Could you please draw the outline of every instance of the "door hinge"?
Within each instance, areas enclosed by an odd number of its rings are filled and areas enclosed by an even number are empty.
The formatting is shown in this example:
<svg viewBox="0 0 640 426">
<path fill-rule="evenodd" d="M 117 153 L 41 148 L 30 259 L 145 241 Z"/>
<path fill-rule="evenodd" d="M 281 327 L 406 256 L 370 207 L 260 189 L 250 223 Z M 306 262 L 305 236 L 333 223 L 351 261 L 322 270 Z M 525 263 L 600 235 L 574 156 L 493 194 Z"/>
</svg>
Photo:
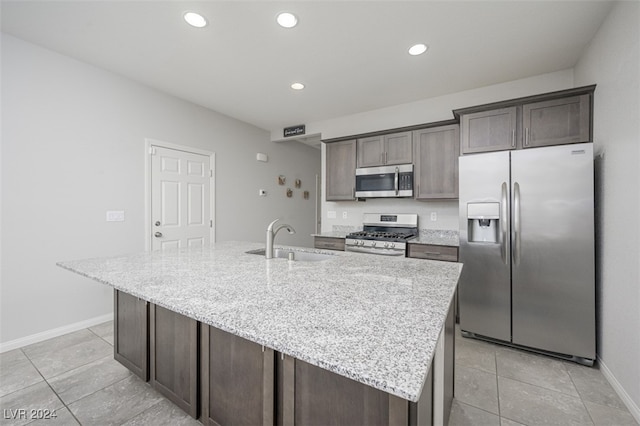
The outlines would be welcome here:
<svg viewBox="0 0 640 426">
<path fill-rule="evenodd" d="M 210 169 L 210 177 L 213 177 L 213 171 L 214 170 Z"/>
<path fill-rule="evenodd" d="M 149 146 L 149 154 L 152 155 L 156 155 L 156 147 L 151 146 L 150 148 Z"/>
<path fill-rule="evenodd" d="M 214 221 L 210 220 L 210 225 L 211 229 L 213 226 L 213 222 Z"/>
</svg>

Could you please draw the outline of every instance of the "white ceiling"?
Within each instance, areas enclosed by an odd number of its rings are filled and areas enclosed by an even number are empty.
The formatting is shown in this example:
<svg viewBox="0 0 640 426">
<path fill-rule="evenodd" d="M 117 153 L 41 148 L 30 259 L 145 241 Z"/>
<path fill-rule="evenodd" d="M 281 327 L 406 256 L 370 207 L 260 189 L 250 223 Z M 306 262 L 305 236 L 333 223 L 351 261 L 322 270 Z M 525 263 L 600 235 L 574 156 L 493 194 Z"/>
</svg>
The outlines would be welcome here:
<svg viewBox="0 0 640 426">
<path fill-rule="evenodd" d="M 377 1 L 369 2 L 333 1 L 97 1 L 93 0 L 73 1 L 1 1 L 2 31 L 141 82 L 163 91 L 271 131 L 287 126 L 323 120 L 569 68 L 574 65 L 613 5 L 610 1 Z M 182 15 L 185 10 L 198 11 L 208 18 L 211 24 L 202 30 L 185 25 Z M 292 29 L 283 29 L 274 22 L 276 14 L 284 10 L 296 13 L 299 25 Z M 422 56 L 412 57 L 407 54 L 408 47 L 417 42 L 429 44 L 429 51 Z M 303 82 L 307 87 L 298 93 L 289 87 L 293 81 Z"/>
</svg>

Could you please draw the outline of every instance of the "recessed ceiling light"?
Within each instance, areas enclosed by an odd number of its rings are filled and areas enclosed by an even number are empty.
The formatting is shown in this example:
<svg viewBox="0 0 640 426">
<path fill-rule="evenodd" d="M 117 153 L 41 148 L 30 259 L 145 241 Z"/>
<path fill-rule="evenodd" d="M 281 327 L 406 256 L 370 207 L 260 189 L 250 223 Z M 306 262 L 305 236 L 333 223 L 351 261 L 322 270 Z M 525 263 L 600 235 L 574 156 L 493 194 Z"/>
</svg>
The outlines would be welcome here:
<svg viewBox="0 0 640 426">
<path fill-rule="evenodd" d="M 292 84 L 291 85 L 290 87 L 295 90 L 301 90 L 305 88 L 305 85 L 301 83 L 297 82 Z"/>
<path fill-rule="evenodd" d="M 296 26 L 298 21 L 296 16 L 294 14 L 287 12 L 283 12 L 279 14 L 278 14 L 276 19 L 279 25 L 285 28 L 291 28 Z"/>
<path fill-rule="evenodd" d="M 195 12 L 185 12 L 183 16 L 186 22 L 194 27 L 199 28 L 205 27 L 208 23 L 205 17 Z"/>
<path fill-rule="evenodd" d="M 409 48 L 408 53 L 413 56 L 416 56 L 422 54 L 426 52 L 428 48 L 428 46 L 424 44 L 415 44 Z"/>
</svg>

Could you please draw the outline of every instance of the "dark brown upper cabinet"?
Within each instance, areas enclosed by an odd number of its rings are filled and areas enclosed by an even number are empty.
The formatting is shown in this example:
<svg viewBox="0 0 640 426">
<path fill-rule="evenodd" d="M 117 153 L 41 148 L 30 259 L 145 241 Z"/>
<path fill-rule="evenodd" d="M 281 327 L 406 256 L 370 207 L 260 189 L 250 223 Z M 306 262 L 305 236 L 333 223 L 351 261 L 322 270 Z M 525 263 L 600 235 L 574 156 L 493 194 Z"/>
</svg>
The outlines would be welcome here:
<svg viewBox="0 0 640 426">
<path fill-rule="evenodd" d="M 325 144 L 326 148 L 326 157 L 325 172 L 326 186 L 325 190 L 326 196 L 326 201 L 332 201 L 355 200 L 355 179 L 356 157 L 356 139 Z"/>
<path fill-rule="evenodd" d="M 420 200 L 437 199 L 458 199 L 458 181 L 459 133 L 459 126 L 456 124 L 413 131 L 413 136 L 415 147 L 415 171 L 414 175 L 415 185 L 415 198 Z"/>
<path fill-rule="evenodd" d="M 461 121 L 462 134 L 461 139 L 461 149 L 463 153 L 472 153 L 503 150 L 515 149 L 517 140 L 519 136 L 517 127 L 518 107 L 501 108 L 495 110 L 483 111 L 463 115 Z"/>
<path fill-rule="evenodd" d="M 357 167 L 368 167 L 386 165 L 409 164 L 413 162 L 413 152 L 412 133 L 408 131 L 397 133 L 373 136 L 357 139 Z"/>
<path fill-rule="evenodd" d="M 523 119 L 524 135 L 523 148 L 563 144 L 580 143 L 590 141 L 590 94 L 551 100 L 523 105 Z"/>
<path fill-rule="evenodd" d="M 587 142 L 592 141 L 592 108 L 595 85 L 550 93 L 455 110 L 454 115 L 460 118 L 461 134 L 460 142 L 462 154 L 471 154 L 480 152 L 495 151 Z"/>
</svg>

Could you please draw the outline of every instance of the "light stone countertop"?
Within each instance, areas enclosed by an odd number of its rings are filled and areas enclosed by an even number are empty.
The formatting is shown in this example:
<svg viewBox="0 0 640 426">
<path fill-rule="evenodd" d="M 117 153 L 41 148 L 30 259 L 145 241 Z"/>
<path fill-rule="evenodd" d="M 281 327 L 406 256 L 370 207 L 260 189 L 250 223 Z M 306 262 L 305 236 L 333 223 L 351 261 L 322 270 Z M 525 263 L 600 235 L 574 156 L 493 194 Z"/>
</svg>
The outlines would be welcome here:
<svg viewBox="0 0 640 426">
<path fill-rule="evenodd" d="M 223 242 L 210 247 L 151 252 L 116 257 L 60 262 L 59 266 L 176 312 L 304 361 L 413 402 L 418 400 L 432 360 L 438 338 L 454 295 L 462 265 L 457 263 L 297 248 L 292 249 L 330 253 L 331 259 L 317 262 L 291 261 L 276 258 L 268 260 L 261 256 L 244 252 L 264 247 L 261 243 Z"/>
<path fill-rule="evenodd" d="M 420 229 L 418 239 L 408 241 L 412 243 L 448 246 L 459 247 L 459 232 L 456 230 L 446 230 L 424 229 Z"/>
<path fill-rule="evenodd" d="M 407 241 L 410 243 L 421 244 L 440 245 L 458 247 L 459 245 L 459 232 L 456 230 L 421 229 L 420 228 L 418 238 Z M 341 238 L 346 238 L 347 234 L 354 231 L 338 230 L 334 230 L 311 235 L 311 236 Z"/>
</svg>

